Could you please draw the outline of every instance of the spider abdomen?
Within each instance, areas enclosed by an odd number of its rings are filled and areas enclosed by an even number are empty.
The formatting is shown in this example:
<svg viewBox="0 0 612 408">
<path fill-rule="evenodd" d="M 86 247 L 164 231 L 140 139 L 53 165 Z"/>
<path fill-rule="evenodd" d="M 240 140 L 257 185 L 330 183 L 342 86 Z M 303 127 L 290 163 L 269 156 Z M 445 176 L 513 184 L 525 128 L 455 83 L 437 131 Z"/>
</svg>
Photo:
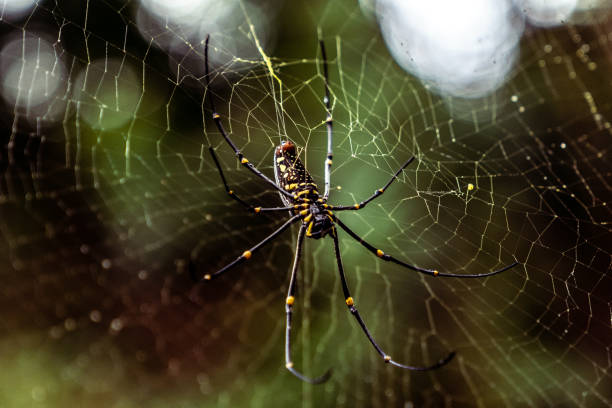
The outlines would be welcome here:
<svg viewBox="0 0 612 408">
<path fill-rule="evenodd" d="M 292 199 L 280 193 L 281 199 L 286 206 L 305 203 L 304 201 L 316 202 L 319 198 L 318 188 L 310 175 L 297 155 L 295 145 L 290 141 L 284 141 L 275 149 L 274 160 L 274 166 L 276 183 L 284 190 L 298 197 L 298 200 Z"/>
</svg>

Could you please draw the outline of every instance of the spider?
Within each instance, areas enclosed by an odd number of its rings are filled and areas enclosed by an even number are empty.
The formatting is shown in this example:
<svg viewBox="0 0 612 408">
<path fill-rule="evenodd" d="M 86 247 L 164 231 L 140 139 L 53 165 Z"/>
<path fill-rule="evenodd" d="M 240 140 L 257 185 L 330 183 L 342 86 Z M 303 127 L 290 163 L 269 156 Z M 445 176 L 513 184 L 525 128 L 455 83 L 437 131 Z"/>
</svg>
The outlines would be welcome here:
<svg viewBox="0 0 612 408">
<path fill-rule="evenodd" d="M 291 356 L 291 325 L 296 293 L 296 279 L 304 238 L 321 239 L 328 235 L 332 238 L 338 270 L 346 305 L 367 338 L 385 363 L 409 370 L 424 371 L 437 369 L 449 363 L 455 355 L 454 350 L 431 366 L 412 366 L 399 363 L 386 354 L 372 336 L 359 312 L 351 295 L 344 272 L 338 241 L 337 226 L 358 242 L 373 254 L 384 261 L 391 262 L 408 269 L 434 277 L 479 278 L 495 275 L 511 268 L 519 263 L 515 262 L 501 269 L 481 274 L 457 274 L 445 273 L 412 265 L 400 260 L 365 241 L 335 215 L 334 211 L 355 211 L 363 209 L 369 203 L 384 193 L 398 176 L 415 158 L 408 159 L 383 187 L 376 189 L 372 195 L 360 203 L 347 206 L 335 206 L 327 203 L 330 190 L 330 175 L 332 163 L 332 120 L 328 79 L 328 68 L 324 41 L 319 41 L 323 64 L 325 95 L 323 99 L 326 108 L 327 152 L 325 163 L 325 188 L 322 197 L 317 190 L 317 186 L 297 155 L 295 144 L 287 139 L 274 149 L 274 181 L 257 169 L 235 145 L 223 127 L 220 116 L 216 111 L 212 94 L 209 98 L 213 121 L 222 136 L 232 149 L 242 165 L 277 190 L 284 206 L 266 208 L 251 205 L 242 199 L 229 187 L 213 147 L 208 148 L 228 195 L 252 213 L 257 214 L 268 212 L 281 213 L 289 211 L 291 216 L 286 222 L 259 243 L 244 252 L 233 261 L 214 273 L 197 276 L 194 260 L 190 259 L 189 266 L 190 272 L 196 281 L 208 281 L 215 278 L 250 259 L 254 253 L 273 240 L 293 224 L 300 223 L 290 280 L 285 304 L 286 314 L 285 349 L 285 366 L 294 375 L 305 382 L 316 384 L 325 382 L 331 376 L 331 369 L 317 377 L 308 377 L 295 368 Z M 209 34 L 205 42 L 206 88 L 210 93 L 210 81 L 208 57 Z"/>
</svg>

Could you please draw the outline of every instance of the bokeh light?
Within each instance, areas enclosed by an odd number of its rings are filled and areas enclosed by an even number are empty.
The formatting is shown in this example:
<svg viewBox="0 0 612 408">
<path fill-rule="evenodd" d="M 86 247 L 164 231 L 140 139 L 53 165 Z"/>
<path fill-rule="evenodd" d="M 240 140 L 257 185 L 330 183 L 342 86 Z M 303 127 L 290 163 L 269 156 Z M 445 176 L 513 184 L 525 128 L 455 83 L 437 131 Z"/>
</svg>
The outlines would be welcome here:
<svg viewBox="0 0 612 408">
<path fill-rule="evenodd" d="M 202 59 L 203 45 L 207 34 L 214 35 L 214 44 L 209 53 L 212 68 L 231 63 L 233 71 L 252 65 L 239 60 L 256 59 L 260 54 L 248 38 L 240 35 L 233 35 L 232 31 L 245 22 L 245 15 L 248 15 L 263 49 L 268 49 L 274 35 L 275 26 L 270 24 L 274 14 L 263 10 L 264 3 L 243 2 L 232 0 L 220 2 L 212 0 L 181 0 L 177 2 L 168 2 L 161 0 L 142 0 L 138 9 L 136 17 L 137 28 L 143 37 L 168 53 L 170 64 L 176 70 L 178 75 L 188 74 L 200 76 L 205 72 Z M 244 30 L 249 30 L 249 26 L 243 25 Z M 180 68 L 174 67 L 180 63 Z"/>
<path fill-rule="evenodd" d="M 118 59 L 110 59 L 108 60 L 97 60 L 88 65 L 86 70 L 82 70 L 76 77 L 74 83 L 73 98 L 79 101 L 78 108 L 79 116 L 94 129 L 114 129 L 122 126 L 132 119 L 136 114 L 136 110 L 142 91 L 142 82 L 131 66 Z"/>
<path fill-rule="evenodd" d="M 14 105 L 16 109 L 31 120 L 44 115 L 46 120 L 55 120 L 63 109 L 63 103 L 55 100 L 65 81 L 65 69 L 63 61 L 58 58 L 52 45 L 42 37 L 35 38 L 31 37 L 24 38 L 19 34 L 4 45 L 0 53 L 0 72 L 2 79 L 2 97 L 7 104 Z"/>
<path fill-rule="evenodd" d="M 16 20 L 24 16 L 31 11 L 32 8 L 37 4 L 37 0 L 0 0 L 0 14 L 3 18 L 1 19 Z"/>
<path fill-rule="evenodd" d="M 518 44 L 524 27 L 523 18 L 516 10 L 511 0 L 474 0 L 470 1 L 436 0 L 425 2 L 407 2 L 392 0 L 380 0 L 377 7 L 379 23 L 388 48 L 398 64 L 441 93 L 463 97 L 480 97 L 491 92 L 504 83 L 515 62 L 518 52 Z"/>
<path fill-rule="evenodd" d="M 577 5 L 578 0 L 517 0 L 517 5 L 527 17 L 528 21 L 534 25 L 546 27 L 560 25 L 567 21 L 571 16 Z"/>
</svg>

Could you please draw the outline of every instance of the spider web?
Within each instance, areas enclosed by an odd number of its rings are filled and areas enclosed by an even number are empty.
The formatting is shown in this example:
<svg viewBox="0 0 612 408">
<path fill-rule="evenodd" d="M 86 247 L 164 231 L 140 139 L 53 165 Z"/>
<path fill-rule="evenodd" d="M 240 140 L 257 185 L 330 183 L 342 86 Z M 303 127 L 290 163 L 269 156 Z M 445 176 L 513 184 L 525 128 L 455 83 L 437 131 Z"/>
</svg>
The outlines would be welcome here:
<svg viewBox="0 0 612 408">
<path fill-rule="evenodd" d="M 583 13 L 581 24 L 569 23 L 550 29 L 527 28 L 520 43 L 520 57 L 508 81 L 490 96 L 471 100 L 439 96 L 395 65 L 373 21 L 350 1 L 321 2 L 305 7 L 268 1 L 260 9 L 247 2 L 233 4 L 234 24 L 211 25 L 195 33 L 168 19 L 153 24 L 138 2 L 92 1 L 38 1 L 18 18 L 2 13 L 3 129 L 0 156 L 1 357 L 0 400 L 1 406 L 282 406 L 298 402 L 305 406 L 611 406 L 611 345 L 610 147 L 612 22 L 609 9 Z M 407 262 L 452 273 L 484 273 L 518 260 L 520 265 L 500 275 L 480 280 L 430 278 L 379 260 L 341 231 L 340 242 L 346 272 L 356 303 L 379 344 L 397 361 L 415 365 L 431 364 L 456 349 L 456 360 L 438 370 L 425 373 L 403 371 L 384 364 L 346 310 L 330 239 L 307 240 L 298 285 L 294 333 L 294 362 L 308 376 L 334 367 L 330 382 L 315 387 L 300 382 L 283 369 L 284 303 L 297 229 L 289 230 L 246 263 L 209 284 L 193 284 L 185 265 L 192 256 L 200 273 L 212 273 L 275 230 L 287 215 L 250 215 L 228 197 L 206 148 L 213 145 L 232 189 L 247 201 L 267 206 L 280 205 L 278 194 L 240 166 L 212 123 L 206 96 L 212 95 L 232 140 L 258 168 L 271 177 L 273 148 L 285 137 L 295 141 L 313 177 L 322 185 L 326 142 L 323 77 L 317 39 L 320 34 L 327 44 L 334 120 L 334 162 L 330 203 L 347 205 L 365 199 L 413 154 L 416 159 L 385 194 L 362 211 L 339 214 L 340 218 L 368 241 Z M 203 38 L 211 33 L 212 87 L 205 89 Z"/>
</svg>

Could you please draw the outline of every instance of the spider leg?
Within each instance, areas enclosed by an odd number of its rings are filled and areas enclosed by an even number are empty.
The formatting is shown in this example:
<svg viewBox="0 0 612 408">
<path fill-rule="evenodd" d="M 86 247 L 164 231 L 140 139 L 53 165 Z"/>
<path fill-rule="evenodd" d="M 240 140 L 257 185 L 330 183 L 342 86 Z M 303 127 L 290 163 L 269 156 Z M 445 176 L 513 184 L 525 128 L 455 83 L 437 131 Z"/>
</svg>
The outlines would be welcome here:
<svg viewBox="0 0 612 408">
<path fill-rule="evenodd" d="M 413 156 L 405 162 L 402 166 L 390 179 L 383 187 L 378 189 L 367 199 L 359 203 L 352 206 L 329 206 L 329 208 L 336 211 L 351 210 L 358 210 L 364 208 L 366 205 L 377 197 L 383 194 L 386 189 L 391 185 L 393 181 L 397 179 L 397 177 L 403 169 L 407 167 L 416 157 Z"/>
<path fill-rule="evenodd" d="M 302 225 L 299 230 L 295 255 L 286 302 L 286 325 L 285 348 L 285 354 L 286 368 L 294 375 L 303 381 L 313 384 L 319 384 L 328 380 L 331 374 L 331 370 L 327 370 L 323 375 L 313 378 L 308 377 L 296 370 L 291 359 L 291 339 L 290 335 L 292 318 L 293 306 L 295 299 L 296 279 L 306 227 Z"/>
<path fill-rule="evenodd" d="M 326 108 L 326 120 L 325 120 L 327 131 L 327 156 L 325 164 L 325 187 L 323 200 L 325 200 L 329 197 L 330 188 L 331 168 L 333 155 L 332 128 L 332 119 L 330 103 L 330 95 L 328 81 L 329 83 L 327 58 L 323 40 L 319 41 L 323 61 L 323 65 L 325 88 L 325 94 L 324 101 Z"/>
<path fill-rule="evenodd" d="M 217 128 L 223 137 L 233 150 L 243 166 L 247 168 L 256 175 L 272 186 L 282 194 L 295 200 L 300 199 L 295 195 L 284 190 L 280 187 L 272 180 L 266 176 L 252 164 L 248 160 L 236 146 L 226 132 L 221 122 L 220 116 L 216 111 L 213 98 L 210 89 L 210 80 L 208 58 L 208 53 L 209 35 L 207 35 L 205 43 L 205 66 L 207 90 L 210 94 L 209 99 L 212 111 L 212 118 Z"/>
<path fill-rule="evenodd" d="M 336 228 L 333 228 L 331 233 L 334 243 L 335 254 L 341 281 L 343 292 L 345 297 L 345 301 L 351 314 L 355 317 L 365 335 L 385 362 L 401 368 L 417 371 L 422 371 L 433 370 L 443 366 L 450 362 L 455 355 L 454 351 L 450 353 L 445 357 L 434 364 L 429 366 L 411 366 L 402 364 L 392 360 L 390 356 L 386 354 L 373 338 L 366 325 L 354 304 L 354 300 L 351 296 L 346 280 L 343 268 L 338 241 Z"/>
<path fill-rule="evenodd" d="M 216 272 L 212 274 L 206 274 L 202 277 L 197 277 L 194 264 L 193 259 L 190 259 L 189 266 L 189 270 L 193 279 L 196 281 L 205 280 L 210 280 L 217 277 L 233 267 L 238 265 L 251 258 L 253 253 L 274 239 L 291 225 L 304 216 L 301 214 L 297 214 L 288 220 L 276 230 L 257 244 L 248 250 L 244 251 L 239 257 Z"/>
<path fill-rule="evenodd" d="M 285 207 L 276 207 L 268 208 L 256 207 L 249 204 L 243 200 L 231 189 L 229 187 L 215 152 L 213 148 L 209 146 L 209 150 L 217 168 L 226 191 L 231 198 L 238 202 L 246 208 L 249 212 L 256 213 L 267 212 L 284 211 L 301 208 L 305 209 L 310 205 L 306 203 L 303 204 Z"/>
<path fill-rule="evenodd" d="M 480 274 L 461 274 L 443 273 L 436 270 L 426 269 L 409 264 L 399 260 L 390 255 L 386 254 L 381 250 L 376 248 L 367 242 L 365 241 L 338 219 L 334 216 L 334 221 L 353 238 L 375 255 L 384 260 L 389 261 L 409 269 L 432 276 L 463 278 L 480 278 L 498 274 L 510 269 L 519 263 L 515 262 L 500 269 L 491 272 Z"/>
</svg>

